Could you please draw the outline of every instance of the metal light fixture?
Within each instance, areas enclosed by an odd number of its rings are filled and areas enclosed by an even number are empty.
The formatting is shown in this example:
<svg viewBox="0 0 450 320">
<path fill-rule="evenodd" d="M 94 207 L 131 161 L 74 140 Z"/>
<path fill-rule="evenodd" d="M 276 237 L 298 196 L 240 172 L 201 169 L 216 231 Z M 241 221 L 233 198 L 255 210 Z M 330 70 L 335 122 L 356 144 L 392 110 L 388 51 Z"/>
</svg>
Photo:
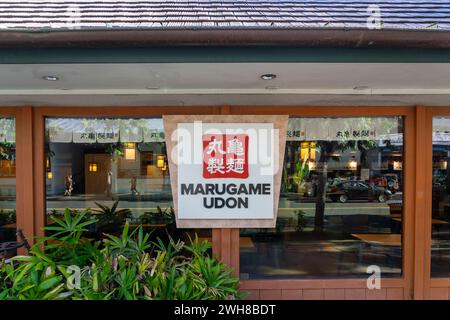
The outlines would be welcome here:
<svg viewBox="0 0 450 320">
<path fill-rule="evenodd" d="M 393 161 L 393 170 L 402 170 L 402 162 L 400 161 Z"/>
<path fill-rule="evenodd" d="M 97 172 L 98 170 L 98 164 L 95 162 L 90 162 L 89 165 L 89 172 Z"/>
<path fill-rule="evenodd" d="M 311 142 L 309 146 L 310 150 L 310 158 L 311 160 L 315 160 L 316 158 L 316 144 L 315 142 Z"/>
<path fill-rule="evenodd" d="M 349 165 L 350 170 L 356 170 L 357 168 L 358 163 L 357 162 L 354 156 L 353 156 L 351 160 L 348 163 L 348 167 Z"/>
<path fill-rule="evenodd" d="M 315 170 L 316 168 L 316 164 L 313 160 L 309 160 L 308 165 L 309 172 L 310 171 Z"/>
<path fill-rule="evenodd" d="M 47 81 L 58 81 L 59 79 L 59 77 L 52 75 L 46 75 L 41 78 Z"/>
<path fill-rule="evenodd" d="M 157 158 L 157 167 L 161 169 L 165 166 L 165 159 L 164 155 L 158 155 Z"/>
<path fill-rule="evenodd" d="M 302 142 L 301 144 L 300 153 L 300 157 L 302 161 L 305 161 L 306 159 L 315 160 L 316 156 L 316 144 L 313 142 Z"/>
<path fill-rule="evenodd" d="M 440 163 L 440 169 L 445 170 L 447 170 L 448 166 L 448 161 L 446 160 L 441 160 Z"/>
<path fill-rule="evenodd" d="M 278 76 L 274 74 L 264 74 L 259 77 L 263 80 L 273 80 Z"/>
<path fill-rule="evenodd" d="M 133 143 L 126 143 L 125 148 L 125 159 L 128 160 L 135 160 L 136 158 L 136 151 L 135 144 Z"/>
<path fill-rule="evenodd" d="M 309 143 L 307 142 L 303 142 L 301 143 L 300 154 L 300 159 L 303 161 L 309 158 Z"/>
<path fill-rule="evenodd" d="M 47 158 L 46 161 L 46 165 L 47 179 L 50 180 L 53 178 L 53 173 L 52 175 L 51 167 L 50 158 Z"/>
<path fill-rule="evenodd" d="M 353 87 L 353 90 L 358 91 L 364 91 L 372 89 L 368 86 L 360 85 L 361 86 L 357 86 Z"/>
</svg>

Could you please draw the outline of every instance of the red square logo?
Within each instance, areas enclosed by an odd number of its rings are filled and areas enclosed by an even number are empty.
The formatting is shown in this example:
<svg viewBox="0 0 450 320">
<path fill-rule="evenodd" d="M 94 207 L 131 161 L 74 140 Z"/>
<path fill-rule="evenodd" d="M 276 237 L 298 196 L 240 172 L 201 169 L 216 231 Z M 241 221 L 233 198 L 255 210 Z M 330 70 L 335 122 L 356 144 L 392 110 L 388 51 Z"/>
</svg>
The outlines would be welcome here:
<svg viewBox="0 0 450 320">
<path fill-rule="evenodd" d="M 214 178 L 248 178 L 249 174 L 248 169 L 248 147 L 249 139 L 247 134 L 207 134 L 203 136 L 203 178 L 207 179 Z"/>
</svg>

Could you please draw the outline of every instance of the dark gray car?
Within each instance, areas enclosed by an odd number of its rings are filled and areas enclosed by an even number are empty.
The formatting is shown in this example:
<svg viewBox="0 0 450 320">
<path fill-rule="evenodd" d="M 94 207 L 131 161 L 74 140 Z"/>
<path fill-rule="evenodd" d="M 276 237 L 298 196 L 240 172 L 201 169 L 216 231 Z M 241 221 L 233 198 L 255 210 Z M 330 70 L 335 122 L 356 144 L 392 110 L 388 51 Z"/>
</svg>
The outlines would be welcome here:
<svg viewBox="0 0 450 320">
<path fill-rule="evenodd" d="M 392 192 L 386 189 L 375 186 L 362 181 L 347 181 L 345 182 L 341 182 L 331 187 L 328 193 L 329 198 L 334 202 L 338 202 L 344 203 L 350 200 L 361 200 L 372 201 L 385 202 L 391 198 Z"/>
</svg>

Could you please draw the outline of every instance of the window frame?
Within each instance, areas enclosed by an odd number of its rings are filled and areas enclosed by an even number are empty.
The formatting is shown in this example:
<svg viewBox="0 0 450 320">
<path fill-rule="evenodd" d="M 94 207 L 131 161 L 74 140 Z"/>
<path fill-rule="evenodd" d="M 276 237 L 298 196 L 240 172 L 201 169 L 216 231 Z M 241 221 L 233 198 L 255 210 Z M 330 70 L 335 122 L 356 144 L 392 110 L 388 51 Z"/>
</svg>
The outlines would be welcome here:
<svg viewBox="0 0 450 320">
<path fill-rule="evenodd" d="M 378 188 L 375 186 L 371 186 L 368 182 L 359 180 L 359 178 L 354 179 L 355 175 L 359 177 L 359 172 L 357 175 L 355 170 L 351 169 L 346 166 L 347 162 L 356 157 L 351 153 L 358 149 L 352 149 L 352 146 L 347 146 L 347 150 L 339 149 L 339 151 L 333 150 L 334 153 L 339 152 L 341 157 L 340 160 L 332 161 L 328 161 L 328 178 L 344 178 L 336 186 L 341 185 L 342 189 L 340 192 L 348 193 L 349 200 L 360 200 L 363 193 L 367 202 L 378 199 L 370 192 Z M 347 123 L 348 119 L 356 121 L 372 118 L 375 124 L 379 118 L 383 118 L 390 119 L 390 123 L 395 124 L 395 132 L 401 134 L 402 142 L 398 149 L 394 146 L 391 152 L 401 156 L 403 161 L 404 153 L 403 137 L 404 135 L 404 116 L 393 116 L 389 115 L 377 116 L 366 116 L 362 115 L 354 116 L 321 117 L 311 116 L 300 116 L 289 114 L 289 121 L 293 120 L 288 126 L 293 132 L 297 130 L 300 132 L 301 124 L 305 125 L 309 124 L 316 128 L 321 122 L 326 122 L 330 119 L 337 120 L 342 124 Z M 359 272 L 352 272 L 348 276 L 342 275 L 333 275 L 328 273 L 316 274 L 312 271 L 313 274 L 295 277 L 291 275 L 286 277 L 282 276 L 278 277 L 274 275 L 257 275 L 250 273 L 250 277 L 247 281 L 260 281 L 267 280 L 274 281 L 286 279 L 294 280 L 309 279 L 328 279 L 332 278 L 341 279 L 364 279 L 367 277 L 365 273 Z M 286 145 L 285 159 L 279 159 L 283 166 L 283 170 L 287 170 L 289 177 L 292 173 L 292 164 L 291 159 L 296 157 L 286 156 L 293 153 L 297 156 L 297 150 L 300 154 L 301 143 L 313 143 L 319 146 L 321 138 L 314 138 L 308 139 L 303 136 L 303 140 L 290 140 L 287 136 Z M 403 277 L 400 275 L 404 273 L 403 266 L 404 253 L 402 250 L 401 255 L 401 263 L 395 264 L 395 268 L 400 267 L 400 271 L 387 275 L 385 279 L 398 279 Z M 395 173 L 400 177 L 398 178 L 403 180 L 404 170 L 398 171 L 393 171 L 392 167 L 386 164 L 386 167 L 381 169 L 387 170 L 390 175 Z M 376 147 L 380 156 L 386 144 L 382 143 L 380 146 Z M 391 234 L 401 234 L 403 237 L 403 230 L 399 231 L 391 230 Z M 286 218 L 280 217 L 280 211 L 278 211 L 278 215 L 277 230 L 278 228 L 278 223 Z M 338 138 L 334 139 L 331 137 L 329 141 L 334 142 L 343 142 Z M 252 266 L 247 257 L 245 265 L 246 268 Z M 309 198 L 309 202 L 314 202 L 315 197 Z M 385 156 L 384 161 L 393 156 Z M 362 231 L 352 231 L 355 233 L 365 233 Z M 299 209 L 288 205 L 292 210 Z M 365 214 L 364 210 L 360 210 L 358 213 Z M 290 163 L 290 169 L 284 166 Z M 293 268 L 294 265 L 289 265 L 288 268 Z M 300 127 L 296 127 L 295 124 L 300 124 Z M 293 145 L 296 152 L 292 151 Z M 338 263 L 338 258 L 336 258 L 336 263 Z M 386 231 L 381 233 L 390 233 Z M 403 240 L 401 246 L 403 249 Z M 381 267 L 387 267 L 385 264 Z M 369 230 L 365 232 L 371 233 Z M 287 241 L 284 245 L 288 245 Z M 329 203 L 326 203 L 327 208 Z M 381 170 L 377 168 L 374 170 Z M 316 165 L 320 164 L 316 162 Z"/>
<path fill-rule="evenodd" d="M 433 118 L 441 116 L 444 117 L 450 117 L 450 107 L 429 107 L 424 110 L 424 117 L 422 125 L 422 138 L 424 145 L 423 149 L 425 174 L 424 183 L 429 188 L 425 188 L 424 201 L 423 208 L 426 214 L 422 221 L 423 223 L 424 245 L 423 243 L 424 271 L 423 279 L 424 285 L 424 299 L 450 299 L 450 277 L 431 277 L 431 253 L 432 231 L 432 189 L 433 167 L 433 147 L 432 143 L 433 135 Z M 419 137 L 420 132 L 416 133 Z"/>
<path fill-rule="evenodd" d="M 22 168 L 27 165 L 27 150 L 23 148 L 18 148 L 19 144 L 26 140 L 26 136 L 31 130 L 26 130 L 28 123 L 26 123 L 27 119 L 27 115 L 30 111 L 29 108 L 9 107 L 0 107 L 0 117 L 7 117 L 14 118 L 15 122 L 16 152 L 15 170 L 16 188 L 16 229 L 21 228 L 25 235 L 30 228 L 29 220 L 32 219 L 32 212 L 28 211 L 28 207 L 24 199 L 26 190 L 25 172 L 17 169 Z M 25 252 L 23 248 L 19 248 L 17 253 L 22 254 Z M 0 178 L 11 178 L 11 176 L 3 176 Z M 17 192 L 20 190 L 25 191 L 25 192 Z"/>
<path fill-rule="evenodd" d="M 33 236 L 44 236 L 43 228 L 45 227 L 46 196 L 45 157 L 45 121 L 47 117 L 78 118 L 155 118 L 167 114 L 216 114 L 221 111 L 216 107 L 211 107 L 207 106 L 201 107 L 125 107 L 85 107 L 81 108 L 69 107 L 60 108 L 54 107 L 37 107 L 33 109 L 33 118 L 32 116 L 34 143 L 33 153 L 34 159 L 33 164 L 34 182 L 32 187 L 34 202 L 33 227 L 31 232 Z M 213 239 L 213 253 L 217 246 Z"/>
<path fill-rule="evenodd" d="M 403 116 L 404 152 L 404 199 L 402 230 L 402 250 L 403 254 L 402 277 L 396 278 L 382 279 L 382 285 L 385 290 L 402 288 L 404 298 L 412 300 L 415 281 L 414 267 L 418 262 L 417 248 L 413 244 L 416 231 L 415 226 L 415 200 L 416 160 L 415 156 L 416 144 L 416 137 L 415 133 L 417 108 L 411 107 L 295 107 L 276 107 L 275 112 L 273 106 L 234 106 L 229 108 L 231 114 L 241 115 L 246 114 L 286 114 L 292 117 L 350 117 Z M 263 291 L 278 295 L 281 300 L 282 289 L 278 292 L 279 288 L 294 290 L 315 290 L 313 288 L 321 288 L 325 290 L 333 290 L 337 288 L 351 288 L 357 290 L 365 299 L 367 288 L 367 279 L 343 278 L 335 279 L 320 278 L 316 279 L 245 280 L 241 281 L 241 289 L 257 292 L 260 298 Z M 237 248 L 237 261 L 232 267 L 239 272 L 239 248 Z M 231 241 L 239 242 L 239 229 Z M 322 298 L 326 291 L 321 291 Z M 307 291 L 313 294 L 320 293 Z"/>
</svg>

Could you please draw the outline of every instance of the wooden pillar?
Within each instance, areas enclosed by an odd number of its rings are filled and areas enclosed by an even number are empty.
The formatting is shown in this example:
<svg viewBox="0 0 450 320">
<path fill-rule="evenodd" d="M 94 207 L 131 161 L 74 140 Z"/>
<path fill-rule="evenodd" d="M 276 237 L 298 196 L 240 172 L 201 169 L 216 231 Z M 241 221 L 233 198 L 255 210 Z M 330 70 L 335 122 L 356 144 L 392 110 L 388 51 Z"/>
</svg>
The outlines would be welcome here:
<svg viewBox="0 0 450 320">
<path fill-rule="evenodd" d="M 46 204 L 45 179 L 46 179 L 45 172 L 45 148 L 45 114 L 38 108 L 34 111 L 33 124 L 34 157 L 33 162 L 34 178 L 33 182 L 34 188 L 34 231 L 37 236 L 44 236 L 45 233 L 43 229 L 46 224 L 46 216 L 45 212 Z"/>
<path fill-rule="evenodd" d="M 34 146 L 33 135 L 33 109 L 30 107 L 22 107 L 16 116 L 16 156 L 17 160 L 16 173 L 16 199 L 17 221 L 17 227 L 22 229 L 25 236 L 31 244 L 35 235 L 34 222 L 34 189 L 33 158 L 33 150 Z"/>
<path fill-rule="evenodd" d="M 240 239 L 239 228 L 217 228 L 212 230 L 213 250 L 213 254 L 219 259 L 229 266 L 233 268 L 234 272 L 234 276 L 239 276 L 239 263 L 240 245 L 239 247 Z"/>
</svg>

